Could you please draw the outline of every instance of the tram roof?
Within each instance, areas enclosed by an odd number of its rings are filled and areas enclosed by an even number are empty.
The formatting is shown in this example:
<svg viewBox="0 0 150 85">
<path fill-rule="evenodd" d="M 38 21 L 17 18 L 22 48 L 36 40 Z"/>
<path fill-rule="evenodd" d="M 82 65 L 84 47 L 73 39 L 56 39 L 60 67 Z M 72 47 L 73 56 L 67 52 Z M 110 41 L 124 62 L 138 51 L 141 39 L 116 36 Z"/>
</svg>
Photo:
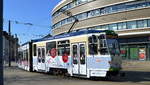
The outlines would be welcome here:
<svg viewBox="0 0 150 85">
<path fill-rule="evenodd" d="M 66 33 L 54 36 L 46 38 L 42 38 L 33 40 L 31 41 L 36 42 L 48 40 L 57 39 L 69 37 L 74 36 L 87 34 L 96 33 L 100 33 L 105 31 L 107 30 L 79 30 L 81 31 L 76 31 L 68 33 Z"/>
</svg>

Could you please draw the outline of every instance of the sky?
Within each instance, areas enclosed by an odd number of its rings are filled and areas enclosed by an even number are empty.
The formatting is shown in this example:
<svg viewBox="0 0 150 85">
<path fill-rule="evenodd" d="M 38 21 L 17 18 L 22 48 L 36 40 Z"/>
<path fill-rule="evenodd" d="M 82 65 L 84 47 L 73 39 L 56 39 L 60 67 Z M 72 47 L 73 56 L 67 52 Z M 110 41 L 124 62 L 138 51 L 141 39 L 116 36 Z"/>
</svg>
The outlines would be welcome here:
<svg viewBox="0 0 150 85">
<path fill-rule="evenodd" d="M 8 32 L 8 20 L 11 20 L 11 34 L 13 35 L 17 34 L 17 36 L 19 39 L 19 44 L 22 44 L 31 40 L 32 39 L 37 39 L 50 33 L 51 33 L 51 25 L 52 27 L 51 15 L 53 8 L 62 0 L 4 0 L 4 14 L 3 18 L 4 18 L 3 30 Z M 30 23 L 33 25 L 26 24 L 24 23 Z M 14 22 L 17 21 L 18 23 Z"/>
</svg>

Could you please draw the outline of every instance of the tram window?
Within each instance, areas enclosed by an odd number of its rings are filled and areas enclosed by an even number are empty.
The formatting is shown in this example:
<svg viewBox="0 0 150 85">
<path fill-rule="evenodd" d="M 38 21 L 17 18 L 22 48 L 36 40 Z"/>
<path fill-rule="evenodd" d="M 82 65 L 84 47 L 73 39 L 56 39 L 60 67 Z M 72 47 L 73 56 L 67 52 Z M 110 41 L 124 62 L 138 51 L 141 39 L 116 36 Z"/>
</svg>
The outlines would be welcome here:
<svg viewBox="0 0 150 85">
<path fill-rule="evenodd" d="M 70 41 L 68 40 L 64 40 L 62 41 L 58 41 L 58 45 L 57 43 L 58 50 L 56 51 L 58 51 L 58 55 L 61 56 L 63 56 L 65 54 L 70 55 Z"/>
<path fill-rule="evenodd" d="M 28 62 L 28 50 L 26 50 L 26 59 Z"/>
<path fill-rule="evenodd" d="M 94 54 L 98 54 L 98 50 L 97 52 L 98 48 L 98 45 L 96 44 L 89 44 L 89 54 L 94 55 Z"/>
<path fill-rule="evenodd" d="M 34 57 L 35 56 L 37 56 L 37 52 L 36 49 L 37 47 L 35 43 L 33 46 Z"/>
<path fill-rule="evenodd" d="M 93 35 L 92 34 L 93 42 L 96 43 L 97 41 L 97 36 Z"/>
<path fill-rule="evenodd" d="M 62 48 L 58 48 L 58 54 L 59 56 L 63 56 L 65 54 L 70 55 L 70 48 L 66 48 L 64 47 Z"/>
<path fill-rule="evenodd" d="M 65 48 L 65 53 L 68 55 L 70 55 L 70 48 Z"/>
<path fill-rule="evenodd" d="M 88 38 L 89 42 L 89 54 L 93 55 L 98 54 L 98 47 L 97 40 L 97 36 L 93 35 Z"/>
<path fill-rule="evenodd" d="M 107 48 L 101 48 L 100 50 L 100 54 L 104 55 L 108 54 L 108 52 Z"/>
<path fill-rule="evenodd" d="M 42 63 L 46 62 L 45 61 L 45 50 L 46 49 L 42 48 Z"/>
<path fill-rule="evenodd" d="M 24 49 L 24 59 L 23 59 L 25 62 L 26 58 L 26 51 Z"/>
<path fill-rule="evenodd" d="M 100 39 L 99 46 L 100 44 L 100 48 L 99 51 L 101 55 L 105 55 L 108 54 L 108 50 L 106 44 L 106 40 L 104 39 Z"/>
<path fill-rule="evenodd" d="M 38 50 L 38 62 L 41 62 L 41 51 L 39 47 Z"/>
<path fill-rule="evenodd" d="M 73 45 L 73 49 L 72 47 L 73 53 L 73 64 L 77 64 L 77 59 L 78 55 L 77 54 L 77 45 Z"/>
<path fill-rule="evenodd" d="M 105 39 L 105 35 L 103 34 L 98 37 L 100 39 Z"/>
<path fill-rule="evenodd" d="M 100 40 L 100 47 L 102 48 L 106 47 L 106 40 L 102 39 L 104 40 Z"/>
<path fill-rule="evenodd" d="M 52 49 L 53 50 L 56 50 L 56 41 L 52 41 L 54 42 L 50 42 L 46 43 L 46 53 L 51 56 L 54 55 L 52 56 L 56 56 L 56 52 L 53 54 L 51 54 Z"/>
<path fill-rule="evenodd" d="M 24 50 L 23 53 L 22 60 L 24 60 Z"/>
<path fill-rule="evenodd" d="M 83 44 L 81 44 L 80 47 L 80 60 L 81 64 L 85 64 L 85 48 Z"/>
<path fill-rule="evenodd" d="M 91 43 L 97 43 L 97 36 L 93 35 L 88 38 L 90 44 Z"/>
<path fill-rule="evenodd" d="M 89 43 L 92 43 L 92 37 L 89 37 L 88 39 Z"/>
<path fill-rule="evenodd" d="M 21 51 L 19 51 L 18 56 L 18 60 L 22 60 L 23 56 L 23 52 Z"/>
</svg>

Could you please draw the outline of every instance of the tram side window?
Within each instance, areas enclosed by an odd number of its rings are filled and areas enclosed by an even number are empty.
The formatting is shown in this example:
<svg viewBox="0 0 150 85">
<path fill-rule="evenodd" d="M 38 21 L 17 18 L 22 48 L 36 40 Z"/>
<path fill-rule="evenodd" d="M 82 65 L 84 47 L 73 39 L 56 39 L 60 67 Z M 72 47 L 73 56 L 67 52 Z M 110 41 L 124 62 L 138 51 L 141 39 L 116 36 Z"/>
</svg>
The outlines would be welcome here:
<svg viewBox="0 0 150 85">
<path fill-rule="evenodd" d="M 85 64 L 85 48 L 84 44 L 81 44 L 80 47 L 80 60 L 81 64 Z"/>
<path fill-rule="evenodd" d="M 39 47 L 38 50 L 38 62 L 41 62 L 41 51 Z"/>
<path fill-rule="evenodd" d="M 99 44 L 100 48 L 99 46 L 99 51 L 101 55 L 104 55 L 108 54 L 108 50 L 106 44 L 106 39 L 104 34 L 103 34 L 99 36 Z"/>
<path fill-rule="evenodd" d="M 89 54 L 93 55 L 98 54 L 98 47 L 97 40 L 97 36 L 93 35 L 88 38 L 89 44 Z"/>
<path fill-rule="evenodd" d="M 58 49 L 58 54 L 59 56 L 68 55 L 69 57 L 70 53 L 70 41 L 68 40 L 64 40 L 62 41 L 58 41 L 57 45 Z"/>
<path fill-rule="evenodd" d="M 45 50 L 46 49 L 42 48 L 42 63 L 46 62 L 45 61 Z"/>
<path fill-rule="evenodd" d="M 73 45 L 72 49 L 73 51 L 73 64 L 77 64 L 78 63 L 77 60 L 78 59 L 77 56 L 78 58 L 77 51 L 77 45 Z"/>
<path fill-rule="evenodd" d="M 23 52 L 23 61 L 25 61 L 26 56 L 25 49 Z"/>
<path fill-rule="evenodd" d="M 22 51 L 22 62 L 24 59 L 24 51 Z"/>
<path fill-rule="evenodd" d="M 19 62 L 23 60 L 23 52 L 21 51 L 19 51 L 18 56 L 19 56 L 18 60 Z"/>
<path fill-rule="evenodd" d="M 37 47 L 35 43 L 33 46 L 33 52 L 34 54 L 32 55 L 37 56 L 37 50 L 36 52 Z"/>
<path fill-rule="evenodd" d="M 55 57 L 56 55 L 56 41 L 52 41 L 54 42 L 50 42 L 46 43 L 46 53 L 50 56 Z"/>
<path fill-rule="evenodd" d="M 26 50 L 25 54 L 26 52 L 26 59 L 28 62 L 28 50 Z"/>
</svg>

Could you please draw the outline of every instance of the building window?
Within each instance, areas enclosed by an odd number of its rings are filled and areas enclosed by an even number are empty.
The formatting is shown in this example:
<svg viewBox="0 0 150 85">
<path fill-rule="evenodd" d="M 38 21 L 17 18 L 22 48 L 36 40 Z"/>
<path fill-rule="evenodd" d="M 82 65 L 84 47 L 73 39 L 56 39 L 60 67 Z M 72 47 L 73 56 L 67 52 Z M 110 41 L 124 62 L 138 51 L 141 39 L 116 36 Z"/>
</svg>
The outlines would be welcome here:
<svg viewBox="0 0 150 85">
<path fill-rule="evenodd" d="M 127 28 L 130 29 L 135 29 L 136 27 L 136 21 L 130 21 L 128 22 L 127 23 Z"/>
<path fill-rule="evenodd" d="M 137 8 L 139 8 L 146 7 L 147 3 L 144 1 L 142 1 L 137 4 Z"/>
<path fill-rule="evenodd" d="M 150 6 L 150 2 L 147 1 L 146 4 L 147 2 L 147 6 Z"/>
<path fill-rule="evenodd" d="M 124 11 L 125 9 L 125 4 L 121 4 L 117 5 L 111 6 L 111 12 L 113 12 Z"/>
<path fill-rule="evenodd" d="M 136 9 L 137 8 L 137 4 L 136 6 L 135 2 L 131 2 L 133 3 L 126 3 L 126 10 Z"/>
<path fill-rule="evenodd" d="M 86 12 L 81 14 L 76 15 L 74 16 L 78 17 L 79 20 L 81 20 L 96 16 L 104 15 L 107 14 L 121 11 L 130 10 L 138 8 L 142 8 L 145 7 L 150 6 L 150 1 L 136 1 L 134 2 L 124 3 L 110 6 L 97 9 L 89 11 Z M 67 18 L 67 20 L 65 21 L 61 21 L 63 22 L 59 21 L 62 22 L 60 23 L 55 24 L 53 27 L 54 28 L 60 27 L 61 25 L 67 24 L 74 21 L 73 20 L 72 18 Z M 72 2 L 73 5 L 74 4 L 76 3 L 77 5 L 81 4 L 85 2 L 94 1 L 92 0 L 75 0 L 74 3 Z M 71 6 L 68 5 L 72 5 L 70 4 L 67 5 L 62 8 L 65 9 L 66 9 L 66 10 L 70 8 Z M 61 14 L 59 13 L 55 12 L 57 13 L 55 14 Z M 64 23 L 62 24 L 61 23 L 62 23 Z"/>
<path fill-rule="evenodd" d="M 96 9 L 96 10 L 89 11 L 88 14 L 88 18 L 95 16 L 101 15 L 100 14 L 100 9 Z"/>
<path fill-rule="evenodd" d="M 148 27 L 150 27 L 150 19 L 148 19 Z"/>
<path fill-rule="evenodd" d="M 101 11 L 101 15 L 108 14 L 111 12 L 111 7 L 104 7 L 106 8 L 102 8 Z"/>
<path fill-rule="evenodd" d="M 102 29 L 101 26 L 95 26 L 94 29 Z"/>
<path fill-rule="evenodd" d="M 74 21 L 75 20 L 71 17 L 67 19 L 67 23 L 70 23 Z"/>
<path fill-rule="evenodd" d="M 110 24 L 109 26 L 109 30 L 117 30 L 117 24 Z"/>
<path fill-rule="evenodd" d="M 76 16 L 76 18 L 80 20 L 88 18 L 87 17 L 87 13 L 83 13 Z"/>
<path fill-rule="evenodd" d="M 126 29 L 127 27 L 126 26 L 126 22 L 120 22 L 122 23 L 118 23 L 118 30 Z"/>
<path fill-rule="evenodd" d="M 101 28 L 104 29 L 108 29 L 108 25 L 102 25 Z"/>
<path fill-rule="evenodd" d="M 63 25 L 67 23 L 67 19 L 63 19 L 65 20 L 61 21 L 61 25 Z"/>
<path fill-rule="evenodd" d="M 142 28 L 147 27 L 147 20 L 138 20 L 137 23 L 137 28 Z"/>
</svg>

